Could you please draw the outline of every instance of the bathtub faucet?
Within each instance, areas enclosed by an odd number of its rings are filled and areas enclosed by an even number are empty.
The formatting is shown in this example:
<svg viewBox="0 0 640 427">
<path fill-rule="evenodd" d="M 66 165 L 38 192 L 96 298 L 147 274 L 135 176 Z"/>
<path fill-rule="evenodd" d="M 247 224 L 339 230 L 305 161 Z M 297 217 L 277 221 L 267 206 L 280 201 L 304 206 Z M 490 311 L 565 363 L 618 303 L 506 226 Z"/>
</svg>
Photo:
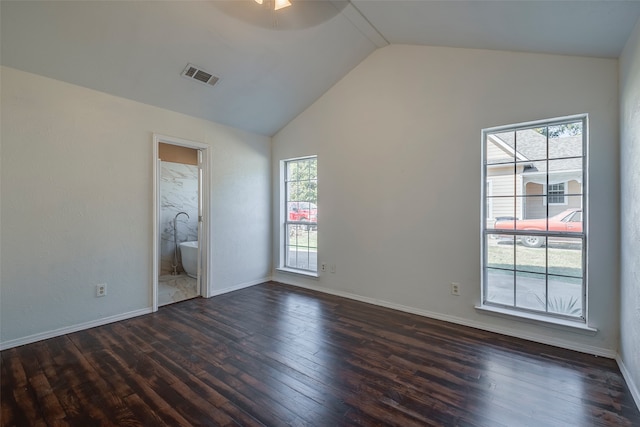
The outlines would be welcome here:
<svg viewBox="0 0 640 427">
<path fill-rule="evenodd" d="M 187 218 L 191 218 L 190 217 L 187 212 L 182 211 L 178 213 L 177 213 L 174 218 L 174 222 L 178 217 L 179 215 L 183 214 L 187 216 Z"/>
</svg>

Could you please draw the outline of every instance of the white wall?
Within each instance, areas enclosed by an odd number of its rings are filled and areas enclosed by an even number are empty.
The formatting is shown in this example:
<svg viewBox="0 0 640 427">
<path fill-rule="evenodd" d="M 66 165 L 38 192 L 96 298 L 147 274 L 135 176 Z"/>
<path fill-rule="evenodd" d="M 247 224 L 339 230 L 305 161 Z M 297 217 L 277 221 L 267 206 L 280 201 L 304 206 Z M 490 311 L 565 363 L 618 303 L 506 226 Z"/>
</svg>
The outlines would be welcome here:
<svg viewBox="0 0 640 427">
<path fill-rule="evenodd" d="M 627 381 L 632 389 L 636 402 L 640 408 L 640 20 L 627 43 L 620 60 L 621 178 L 621 333 L 620 354 L 623 367 L 627 372 Z"/>
<path fill-rule="evenodd" d="M 317 154 L 319 177 L 319 262 L 336 263 L 336 274 L 324 273 L 316 280 L 274 271 L 275 280 L 351 295 L 424 314 L 612 357 L 618 346 L 619 173 L 617 60 L 419 46 L 393 45 L 376 51 L 274 137 L 272 156 L 273 175 L 274 233 L 278 233 L 278 161 L 290 157 Z M 600 331 L 591 335 L 501 318 L 477 312 L 473 307 L 480 302 L 480 218 L 481 128 L 575 114 L 588 112 L 590 121 L 590 189 L 589 206 L 592 226 L 589 232 L 589 325 Z M 462 296 L 451 296 L 449 282 L 461 283 Z M 274 239 L 274 267 L 277 263 L 278 239 Z"/>
<path fill-rule="evenodd" d="M 213 265 L 211 269 L 214 292 L 263 280 L 270 276 L 270 139 L 213 123 L 8 68 L 3 66 L 1 102 L 1 210 L 0 342 L 4 347 L 60 330 L 147 311 L 152 307 L 152 260 L 153 132 L 206 143 L 213 148 L 212 231 Z M 96 283 L 108 283 L 108 296 L 95 298 Z"/>
</svg>

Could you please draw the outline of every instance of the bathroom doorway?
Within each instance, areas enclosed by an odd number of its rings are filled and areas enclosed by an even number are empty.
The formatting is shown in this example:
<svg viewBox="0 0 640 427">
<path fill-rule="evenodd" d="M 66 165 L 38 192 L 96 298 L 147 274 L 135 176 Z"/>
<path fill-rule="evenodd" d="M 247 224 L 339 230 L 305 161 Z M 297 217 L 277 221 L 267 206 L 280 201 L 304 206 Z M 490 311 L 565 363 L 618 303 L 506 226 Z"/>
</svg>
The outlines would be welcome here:
<svg viewBox="0 0 640 427">
<path fill-rule="evenodd" d="M 208 146 L 198 143 L 175 138 L 154 135 L 154 269 L 152 299 L 154 312 L 162 306 L 201 296 L 207 296 L 208 288 L 206 255 L 208 251 L 207 214 L 208 198 L 205 189 L 207 181 Z"/>
</svg>

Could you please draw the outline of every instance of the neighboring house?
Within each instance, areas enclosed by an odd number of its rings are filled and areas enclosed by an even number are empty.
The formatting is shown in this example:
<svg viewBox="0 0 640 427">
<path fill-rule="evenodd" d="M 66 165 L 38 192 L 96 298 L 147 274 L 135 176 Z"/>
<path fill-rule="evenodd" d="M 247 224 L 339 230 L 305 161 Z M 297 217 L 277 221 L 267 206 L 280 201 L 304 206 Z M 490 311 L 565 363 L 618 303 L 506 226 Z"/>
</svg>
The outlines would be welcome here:
<svg viewBox="0 0 640 427">
<path fill-rule="evenodd" d="M 582 136 L 561 136 L 549 139 L 549 161 L 544 160 L 547 156 L 547 137 L 533 129 L 527 129 L 516 132 L 508 132 L 489 135 L 487 139 L 487 220 L 492 221 L 502 217 L 514 217 L 520 219 L 542 218 L 555 215 L 567 209 L 581 207 L 582 179 Z"/>
</svg>

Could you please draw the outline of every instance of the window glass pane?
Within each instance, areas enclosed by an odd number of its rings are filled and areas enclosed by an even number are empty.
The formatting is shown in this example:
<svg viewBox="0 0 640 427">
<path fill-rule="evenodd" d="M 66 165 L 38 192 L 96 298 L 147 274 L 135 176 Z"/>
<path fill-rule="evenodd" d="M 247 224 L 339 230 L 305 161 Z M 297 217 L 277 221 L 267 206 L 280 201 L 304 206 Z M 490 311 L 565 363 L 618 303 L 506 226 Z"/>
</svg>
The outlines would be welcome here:
<svg viewBox="0 0 640 427">
<path fill-rule="evenodd" d="M 513 197 L 516 193 L 516 178 L 514 164 L 503 165 L 487 168 L 486 189 L 486 202 L 487 225 L 492 229 L 495 222 L 500 221 L 509 220 L 513 221 L 515 217 L 515 198 Z M 513 223 L 510 227 L 503 224 L 503 226 L 513 229 Z"/>
<path fill-rule="evenodd" d="M 308 256 L 309 254 L 306 248 L 297 247 L 289 248 L 289 252 L 291 261 L 288 267 L 298 269 L 303 269 L 307 270 L 308 264 Z"/>
<path fill-rule="evenodd" d="M 314 249 L 317 253 L 317 235 L 318 231 L 317 226 L 310 226 L 312 225 L 308 226 L 309 235 L 308 239 L 309 243 L 309 248 L 313 251 Z"/>
<path fill-rule="evenodd" d="M 296 193 L 297 185 L 298 185 L 297 181 L 291 181 L 293 182 L 288 182 L 286 185 L 286 189 L 287 201 L 291 202 L 295 200 L 294 196 L 292 196 Z M 289 206 L 292 208 L 297 208 L 297 206 L 290 204 Z"/>
<path fill-rule="evenodd" d="M 310 250 L 309 253 L 309 261 L 308 269 L 312 271 L 316 271 L 318 270 L 317 265 L 317 250 Z"/>
<path fill-rule="evenodd" d="M 531 129 L 516 130 L 516 152 L 528 160 L 541 160 L 547 158 L 547 138 L 541 130 Z"/>
<path fill-rule="evenodd" d="M 306 246 L 308 241 L 307 234 L 305 228 L 306 226 L 299 224 L 288 224 L 289 232 L 289 245 L 294 246 Z"/>
<path fill-rule="evenodd" d="M 514 257 L 515 247 L 514 249 L 515 236 L 511 235 L 488 234 L 485 241 L 486 247 L 486 266 L 492 268 L 513 269 L 514 263 Z"/>
<path fill-rule="evenodd" d="M 491 228 L 502 230 L 512 230 L 515 228 L 516 210 L 516 206 L 515 197 L 494 197 L 487 201 L 487 202 L 491 204 L 491 209 L 493 217 L 488 219 L 492 221 L 490 222 Z"/>
<path fill-rule="evenodd" d="M 485 160 L 486 164 L 511 163 L 514 161 L 514 138 L 515 134 L 512 130 L 508 132 L 488 134 L 485 141 Z"/>
<path fill-rule="evenodd" d="M 296 268 L 297 264 L 297 252 L 296 250 L 292 250 L 291 248 L 287 246 L 286 249 L 286 259 L 285 266 L 291 268 Z"/>
<path fill-rule="evenodd" d="M 544 196 L 526 196 L 524 197 L 518 198 L 517 202 L 521 213 L 516 224 L 516 228 L 519 230 L 534 230 L 543 231 L 547 229 L 547 208 L 545 198 Z"/>
<path fill-rule="evenodd" d="M 286 261 L 287 259 L 286 267 L 312 271 L 317 271 L 317 252 L 306 247 L 294 246 L 286 247 Z"/>
<path fill-rule="evenodd" d="M 298 238 L 300 234 L 299 232 L 300 232 L 302 226 L 297 224 L 288 224 L 286 228 L 287 228 L 287 234 L 286 245 L 289 246 L 297 246 L 298 244 Z"/>
<path fill-rule="evenodd" d="M 311 181 L 317 182 L 318 175 L 317 166 L 317 158 L 316 160 L 315 158 L 310 160 L 310 167 L 309 176 Z"/>
<path fill-rule="evenodd" d="M 521 244 L 516 245 L 515 256 L 515 269 L 522 272 L 541 273 L 546 273 L 546 249 L 543 247 L 546 242 L 545 237 L 541 236 L 537 236 L 534 238 L 540 238 L 542 242 L 541 247 L 532 246 L 528 246 L 527 239 L 532 239 L 532 236 L 525 236 L 520 238 L 521 240 Z"/>
<path fill-rule="evenodd" d="M 574 122 L 574 123 L 552 126 L 548 127 L 549 135 L 549 159 L 569 157 L 581 157 L 583 154 L 582 122 Z"/>
<path fill-rule="evenodd" d="M 303 224 L 290 224 L 286 227 L 289 229 L 289 237 L 288 244 L 291 246 L 305 247 L 312 248 L 317 248 L 317 227 L 309 225 Z"/>
<path fill-rule="evenodd" d="M 288 200 L 291 202 L 299 202 L 302 200 L 301 197 L 301 182 L 299 181 L 293 181 L 288 183 Z M 297 209 L 299 208 L 298 204 L 297 203 L 293 206 Z"/>
<path fill-rule="evenodd" d="M 522 219 L 543 218 L 547 216 L 546 205 L 546 200 L 544 197 L 547 192 L 547 162 L 542 162 L 538 161 L 525 164 L 522 165 L 522 172 L 520 182 L 521 190 L 520 195 L 528 199 L 523 200 L 523 214 Z"/>
<path fill-rule="evenodd" d="M 576 278 L 582 278 L 583 274 L 583 246 L 581 238 L 558 238 L 550 237 L 548 247 L 548 274 L 570 276 Z"/>
<path fill-rule="evenodd" d="M 298 161 L 298 180 L 303 181 L 308 181 L 310 178 L 310 163 L 308 160 Z"/>
<path fill-rule="evenodd" d="M 582 175 L 582 158 L 571 158 L 567 159 L 548 160 L 549 183 L 566 182 L 572 180 L 581 181 Z"/>
<path fill-rule="evenodd" d="M 493 229 L 495 221 L 494 219 L 493 212 L 493 198 L 489 197 L 485 198 L 485 219 L 486 223 L 485 226 L 487 229 Z"/>
<path fill-rule="evenodd" d="M 582 279 L 578 278 L 569 278 L 567 277 L 548 275 L 549 287 L 548 312 L 563 315 L 574 317 L 583 317 L 583 292 Z"/>
<path fill-rule="evenodd" d="M 516 272 L 516 307 L 534 310 L 544 310 L 546 295 L 546 275 L 522 272 Z"/>
<path fill-rule="evenodd" d="M 287 181 L 295 181 L 299 179 L 298 176 L 298 162 L 292 161 L 288 162 L 287 163 L 287 172 L 286 176 Z"/>
<path fill-rule="evenodd" d="M 488 268 L 486 271 L 486 279 L 485 298 L 486 302 L 510 306 L 514 306 L 514 272 L 504 270 Z"/>
<path fill-rule="evenodd" d="M 516 175 L 515 164 L 512 163 L 503 165 L 487 167 L 486 181 L 491 191 L 490 195 L 494 197 L 515 196 L 516 194 Z"/>
</svg>

